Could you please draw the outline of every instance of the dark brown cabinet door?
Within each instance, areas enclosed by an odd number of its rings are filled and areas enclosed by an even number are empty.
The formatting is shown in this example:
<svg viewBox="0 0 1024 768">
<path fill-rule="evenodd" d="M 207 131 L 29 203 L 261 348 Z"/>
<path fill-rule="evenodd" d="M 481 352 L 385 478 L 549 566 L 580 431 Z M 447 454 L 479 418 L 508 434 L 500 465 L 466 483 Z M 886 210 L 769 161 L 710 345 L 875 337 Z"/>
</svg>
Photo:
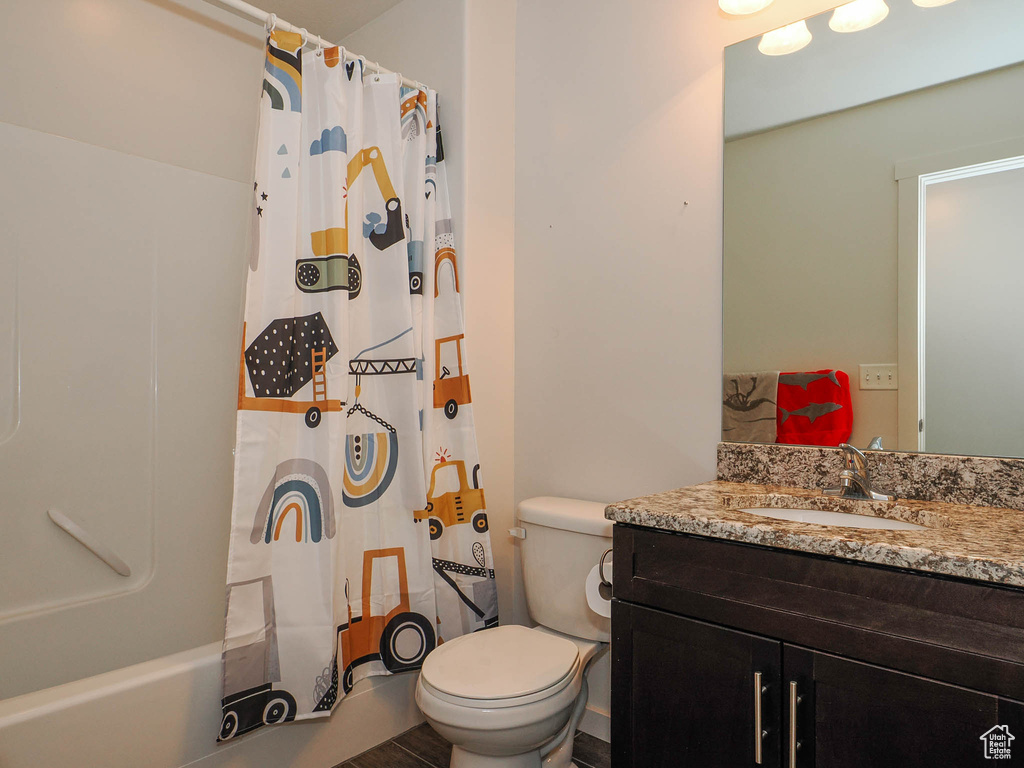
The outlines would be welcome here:
<svg viewBox="0 0 1024 768">
<path fill-rule="evenodd" d="M 764 638 L 617 601 L 613 606 L 613 767 L 618 768 L 744 768 L 757 765 L 757 738 L 761 739 L 761 766 L 777 768 L 780 764 L 781 643 Z M 761 735 L 756 732 L 758 693 L 760 698 Z M 763 691 L 756 691 L 755 680 L 760 679 Z"/>
<path fill-rule="evenodd" d="M 798 699 L 795 728 L 800 747 L 795 757 L 798 768 L 887 768 L 990 768 L 994 765 L 1024 767 L 1024 705 L 987 694 L 806 649 L 784 645 L 784 748 L 783 764 L 789 767 L 789 685 L 795 681 Z M 1009 756 L 999 750 L 1007 745 Z"/>
</svg>

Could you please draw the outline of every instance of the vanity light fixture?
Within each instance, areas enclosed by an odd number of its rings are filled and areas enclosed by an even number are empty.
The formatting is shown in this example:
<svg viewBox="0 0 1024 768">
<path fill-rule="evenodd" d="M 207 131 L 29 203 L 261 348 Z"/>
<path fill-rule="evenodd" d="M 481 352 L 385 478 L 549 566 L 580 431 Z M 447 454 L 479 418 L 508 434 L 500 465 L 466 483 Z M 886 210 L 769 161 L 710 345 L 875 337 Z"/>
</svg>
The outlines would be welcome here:
<svg viewBox="0 0 1024 768">
<path fill-rule="evenodd" d="M 785 55 L 796 52 L 808 45 L 812 41 L 812 36 L 804 20 L 765 33 L 758 45 L 758 49 L 763 55 L 776 56 Z"/>
<path fill-rule="evenodd" d="M 829 26 L 834 32 L 847 33 L 861 31 L 877 24 L 886 18 L 889 12 L 889 8 L 883 0 L 855 0 L 836 8 L 829 22 Z"/>
<path fill-rule="evenodd" d="M 774 0 L 719 0 L 719 7 L 726 13 L 732 15 L 745 15 L 754 13 L 763 9 L 771 4 Z M 944 0 L 947 2 L 953 1 L 951 0 Z"/>
<path fill-rule="evenodd" d="M 954 0 L 913 0 L 914 4 L 920 7 L 927 8 L 937 7 L 949 4 L 956 1 Z"/>
</svg>

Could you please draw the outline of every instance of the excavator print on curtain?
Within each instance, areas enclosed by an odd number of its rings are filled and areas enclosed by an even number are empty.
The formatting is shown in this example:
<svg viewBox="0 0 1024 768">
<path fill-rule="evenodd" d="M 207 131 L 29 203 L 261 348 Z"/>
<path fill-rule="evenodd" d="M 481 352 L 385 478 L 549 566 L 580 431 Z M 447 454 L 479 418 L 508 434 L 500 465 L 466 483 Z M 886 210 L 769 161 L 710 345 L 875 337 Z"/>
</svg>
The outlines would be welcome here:
<svg viewBox="0 0 1024 768">
<path fill-rule="evenodd" d="M 414 521 L 426 524 L 430 540 L 437 601 L 439 642 L 497 624 L 497 592 L 480 458 L 477 451 L 462 301 L 458 278 L 458 260 L 452 223 L 436 93 L 426 93 L 424 131 L 411 130 L 406 140 L 406 178 L 424 190 L 421 225 L 410 215 L 413 233 L 420 233 L 434 255 L 434 268 L 423 273 L 422 308 L 423 339 L 422 360 L 423 444 L 424 474 L 427 487 L 426 503 L 413 512 Z M 413 169 L 408 165 L 425 156 L 426 162 Z M 415 92 L 403 88 L 407 105 Z"/>
<path fill-rule="evenodd" d="M 338 48 L 303 53 L 300 36 L 275 31 L 269 36 L 261 100 L 252 219 L 252 243 L 239 356 L 238 404 L 219 740 L 231 739 L 265 725 L 326 715 L 364 677 L 416 669 L 439 642 L 497 623 L 494 574 L 472 414 L 460 293 L 445 286 L 435 292 L 435 270 L 423 269 L 423 253 L 444 251 L 453 275 L 457 269 L 443 164 L 437 150 L 436 93 L 401 88 L 397 77 L 365 74 L 361 61 L 345 62 Z"/>
</svg>

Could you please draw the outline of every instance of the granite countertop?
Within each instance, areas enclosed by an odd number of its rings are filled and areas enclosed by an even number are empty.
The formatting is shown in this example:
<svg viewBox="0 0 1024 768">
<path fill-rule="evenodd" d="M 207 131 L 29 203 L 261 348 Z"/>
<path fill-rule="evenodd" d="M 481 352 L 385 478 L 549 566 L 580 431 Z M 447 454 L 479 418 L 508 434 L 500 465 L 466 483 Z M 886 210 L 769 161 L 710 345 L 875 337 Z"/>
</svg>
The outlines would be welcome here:
<svg viewBox="0 0 1024 768">
<path fill-rule="evenodd" d="M 607 506 L 605 516 L 614 522 L 812 553 L 975 580 L 1024 587 L 1024 512 L 1018 510 L 905 499 L 894 502 L 855 501 L 821 495 L 820 491 L 771 485 L 715 481 L 623 501 Z M 926 526 L 919 530 L 859 529 L 780 520 L 744 513 L 738 507 L 765 507 L 830 510 L 898 519 Z"/>
</svg>

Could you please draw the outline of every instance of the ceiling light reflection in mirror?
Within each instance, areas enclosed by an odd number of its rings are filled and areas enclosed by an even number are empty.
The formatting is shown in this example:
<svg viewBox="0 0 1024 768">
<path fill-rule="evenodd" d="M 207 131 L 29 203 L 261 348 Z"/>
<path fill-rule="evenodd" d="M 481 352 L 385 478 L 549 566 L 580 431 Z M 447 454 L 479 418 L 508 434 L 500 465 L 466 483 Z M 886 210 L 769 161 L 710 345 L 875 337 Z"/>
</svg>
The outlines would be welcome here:
<svg viewBox="0 0 1024 768">
<path fill-rule="evenodd" d="M 829 26 L 833 31 L 841 33 L 850 33 L 865 30 L 879 23 L 889 15 L 889 8 L 883 0 L 854 0 L 836 8 L 829 22 Z"/>
<path fill-rule="evenodd" d="M 719 6 L 723 12 L 732 15 L 748 15 L 762 10 L 771 4 L 774 0 L 719 0 Z M 947 2 L 952 0 L 940 0 Z"/>
<path fill-rule="evenodd" d="M 800 50 L 808 45 L 812 41 L 812 36 L 804 20 L 797 22 L 764 34 L 758 46 L 758 50 L 764 55 L 773 56 L 786 55 Z"/>
<path fill-rule="evenodd" d="M 854 0 L 834 9 L 828 24 L 831 30 L 843 34 L 863 31 L 880 23 L 888 17 L 890 9 L 884 0 Z M 762 54 L 770 56 L 781 56 L 799 51 L 811 42 L 813 36 L 802 21 L 763 34 L 758 48 Z M 718 0 L 723 11 L 735 15 L 749 14 L 760 10 L 770 4 L 771 0 Z M 933 8 L 951 4 L 956 0 L 913 0 L 913 4 L 922 8 Z"/>
</svg>

